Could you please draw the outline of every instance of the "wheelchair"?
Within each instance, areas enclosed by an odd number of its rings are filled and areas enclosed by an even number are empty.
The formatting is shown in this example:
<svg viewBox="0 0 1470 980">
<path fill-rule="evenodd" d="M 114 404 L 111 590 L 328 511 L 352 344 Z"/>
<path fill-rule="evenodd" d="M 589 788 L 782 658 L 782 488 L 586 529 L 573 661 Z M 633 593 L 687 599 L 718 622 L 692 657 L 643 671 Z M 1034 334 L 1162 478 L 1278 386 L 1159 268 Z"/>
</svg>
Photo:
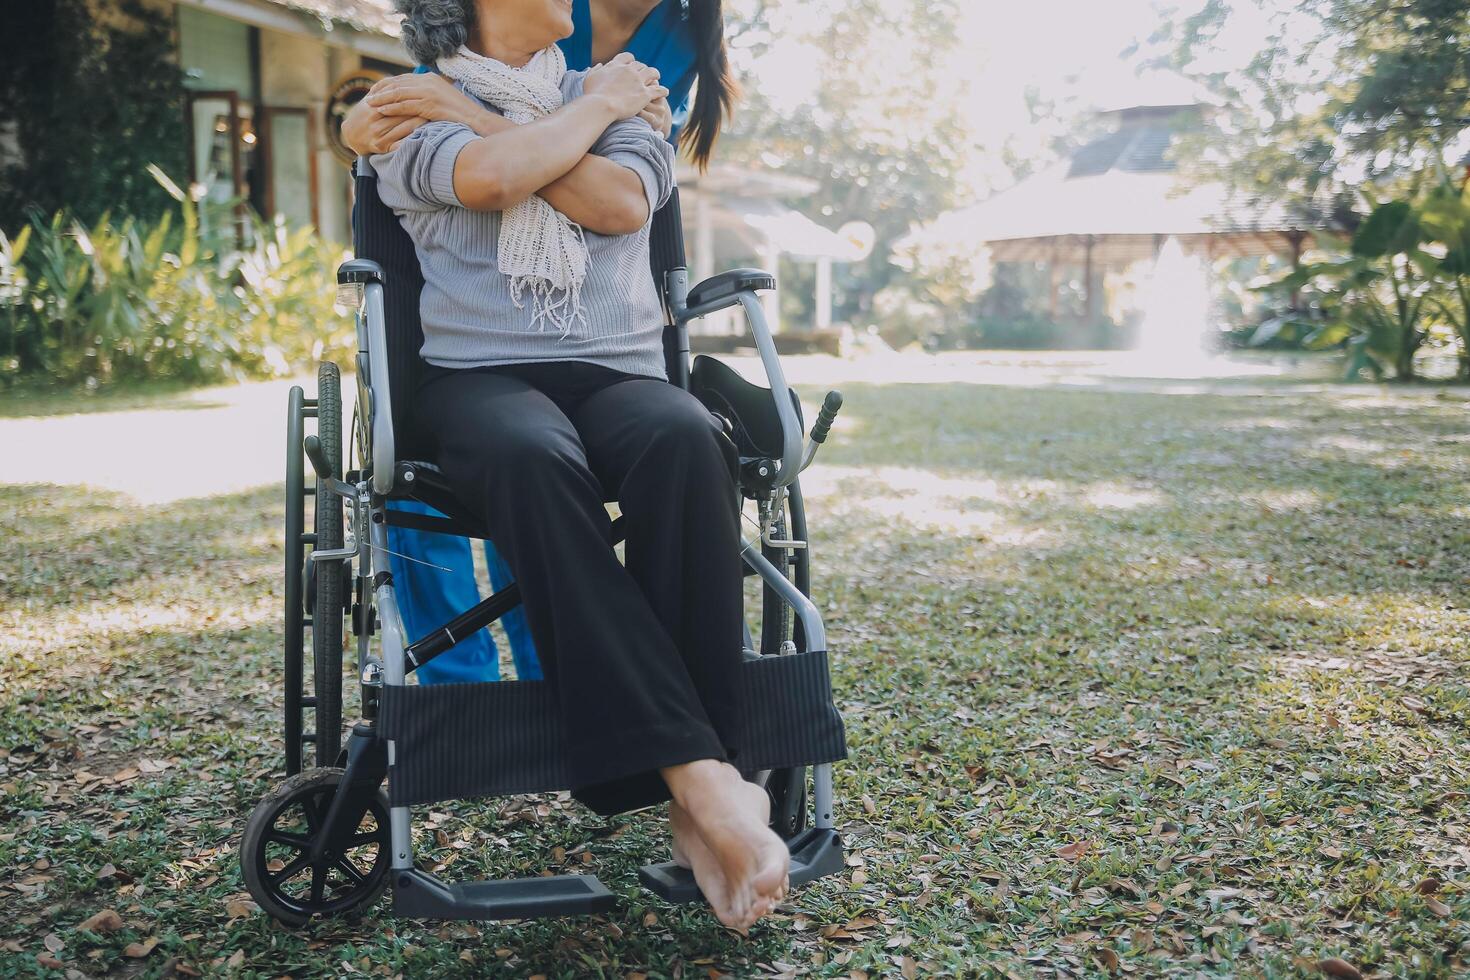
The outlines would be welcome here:
<svg viewBox="0 0 1470 980">
<path fill-rule="evenodd" d="M 339 304 L 356 312 L 356 405 L 348 422 L 337 364 L 320 363 L 315 399 L 296 386 L 289 393 L 286 451 L 284 702 L 285 780 L 255 807 L 246 824 L 239 855 L 243 880 L 259 908 L 286 925 L 362 913 L 391 888 L 395 915 L 437 919 L 520 919 L 606 912 L 616 898 L 596 876 L 575 874 L 447 883 L 415 864 L 410 811 L 447 800 L 566 790 L 561 728 L 553 692 L 544 680 L 432 685 L 407 684 L 410 673 L 518 605 L 518 587 L 513 583 L 423 637 L 405 637 L 387 557 L 390 525 L 484 539 L 488 534 L 459 502 L 416 438 L 410 396 L 422 367 L 419 296 L 423 281 L 411 240 L 378 193 L 371 164 L 360 158 L 355 167 L 354 256 L 338 269 Z M 759 577 L 759 630 L 743 629 L 741 772 L 771 795 L 773 828 L 789 844 L 793 887 L 835 873 L 844 866 L 842 843 L 833 825 L 832 764 L 846 757 L 844 726 L 831 697 L 824 626 L 810 595 L 811 553 L 799 477 L 831 430 L 842 396 L 831 391 L 806 439 L 801 404 L 786 382 L 756 293 L 776 288 L 771 273 L 738 268 L 689 287 L 677 190 L 652 222 L 651 267 L 665 311 L 664 346 L 669 381 L 691 391 L 718 417 L 739 451 L 740 490 L 756 511 L 760 539 L 741 542 L 745 575 Z M 743 309 L 770 387 L 753 384 L 711 356 L 690 357 L 688 321 L 736 305 Z M 669 862 L 640 868 L 642 886 L 671 903 L 702 900 L 691 873 Z M 355 643 L 361 715 L 343 740 L 343 653 L 349 636 Z M 387 508 L 396 499 L 421 500 L 443 517 Z M 313 498 L 311 531 L 306 529 L 306 498 Z"/>
</svg>

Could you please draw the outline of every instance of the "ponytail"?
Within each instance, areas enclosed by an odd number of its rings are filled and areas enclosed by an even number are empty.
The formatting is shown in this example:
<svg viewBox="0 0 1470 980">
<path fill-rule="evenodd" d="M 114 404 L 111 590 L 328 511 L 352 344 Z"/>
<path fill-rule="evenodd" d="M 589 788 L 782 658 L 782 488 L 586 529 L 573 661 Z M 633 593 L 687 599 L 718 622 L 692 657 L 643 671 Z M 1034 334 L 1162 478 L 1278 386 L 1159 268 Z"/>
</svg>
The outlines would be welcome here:
<svg viewBox="0 0 1470 980">
<path fill-rule="evenodd" d="M 723 123 L 729 116 L 738 93 L 738 86 L 731 71 L 725 39 L 722 0 L 689 0 L 689 13 L 696 49 L 697 91 L 689 117 L 678 139 L 681 147 L 701 172 L 707 168 Z"/>
</svg>

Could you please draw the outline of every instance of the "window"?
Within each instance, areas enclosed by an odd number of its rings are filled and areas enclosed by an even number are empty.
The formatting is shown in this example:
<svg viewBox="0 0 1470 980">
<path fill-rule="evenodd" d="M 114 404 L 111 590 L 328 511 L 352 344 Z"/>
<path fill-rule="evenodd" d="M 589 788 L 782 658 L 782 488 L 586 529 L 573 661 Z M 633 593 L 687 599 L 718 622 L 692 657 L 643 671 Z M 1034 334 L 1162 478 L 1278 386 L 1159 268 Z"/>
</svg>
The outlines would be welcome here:
<svg viewBox="0 0 1470 980">
<path fill-rule="evenodd" d="M 203 187 L 204 200 L 217 204 L 241 201 L 236 217 L 237 235 L 243 240 L 251 230 L 245 205 L 269 220 L 278 214 L 294 225 L 317 224 L 317 215 L 314 119 L 307 108 L 260 105 L 261 32 L 256 28 L 188 7 L 178 7 L 179 53 L 189 92 L 187 112 L 190 132 L 190 181 Z"/>
</svg>

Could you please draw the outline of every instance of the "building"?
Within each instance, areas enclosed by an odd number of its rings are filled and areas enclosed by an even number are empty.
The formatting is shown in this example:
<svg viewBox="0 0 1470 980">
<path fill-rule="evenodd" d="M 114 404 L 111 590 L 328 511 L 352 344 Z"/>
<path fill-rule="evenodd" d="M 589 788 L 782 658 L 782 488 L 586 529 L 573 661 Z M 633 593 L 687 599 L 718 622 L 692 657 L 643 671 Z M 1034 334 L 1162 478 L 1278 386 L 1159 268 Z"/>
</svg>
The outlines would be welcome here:
<svg viewBox="0 0 1470 980">
<path fill-rule="evenodd" d="M 190 178 L 214 200 L 245 199 L 263 216 L 282 215 L 288 222 L 314 225 L 327 236 L 342 242 L 350 238 L 350 187 L 347 159 L 335 141 L 341 116 L 377 77 L 402 71 L 410 63 L 397 38 L 397 19 L 390 0 L 150 0 L 151 5 L 173 8 L 179 64 L 186 80 Z"/>
<path fill-rule="evenodd" d="M 1312 233 L 1337 229 L 1329 215 L 1315 210 L 1236 199 L 1226 186 L 1181 174 L 1173 152 L 1182 138 L 1199 128 L 1211 111 L 1211 96 L 1197 85 L 1169 73 L 1160 72 L 1137 78 L 1095 113 L 1103 133 L 1079 148 L 1067 159 L 978 204 L 948 213 L 912 235 L 910 240 L 964 241 L 988 250 L 993 261 L 1045 264 L 1051 275 L 1051 309 L 1055 317 L 1057 285 L 1066 270 L 1079 270 L 1084 293 L 1085 319 L 1094 322 L 1102 315 L 1103 275 L 1156 259 L 1167 241 L 1175 240 L 1185 254 L 1205 259 L 1276 254 L 1296 260 Z"/>
</svg>

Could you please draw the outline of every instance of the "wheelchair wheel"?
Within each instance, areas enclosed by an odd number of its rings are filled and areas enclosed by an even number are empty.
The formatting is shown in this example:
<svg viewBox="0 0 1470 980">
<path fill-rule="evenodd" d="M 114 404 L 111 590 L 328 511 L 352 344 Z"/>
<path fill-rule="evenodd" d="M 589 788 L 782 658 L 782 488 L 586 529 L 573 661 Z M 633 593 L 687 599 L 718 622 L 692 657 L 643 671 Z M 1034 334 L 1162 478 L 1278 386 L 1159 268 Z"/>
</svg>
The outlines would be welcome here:
<svg viewBox="0 0 1470 980">
<path fill-rule="evenodd" d="M 285 780 L 251 812 L 240 846 L 240 867 L 247 890 L 263 911 L 287 926 L 301 926 L 313 917 L 347 916 L 368 910 L 387 887 L 390 856 L 388 799 L 381 789 L 374 795 L 345 845 L 313 862 L 311 850 L 345 771 L 339 768 L 315 768 Z"/>
<path fill-rule="evenodd" d="M 791 626 L 792 618 L 790 608 L 777 592 L 768 585 L 763 585 L 762 590 L 761 627 L 761 640 L 759 650 L 762 655 L 773 655 L 781 653 L 784 642 L 791 638 Z M 791 551 L 783 548 L 773 548 L 762 544 L 762 555 L 784 576 L 791 577 Z M 773 523 L 773 533 L 777 539 L 785 539 L 787 532 L 787 521 L 784 510 Z"/>
<path fill-rule="evenodd" d="M 792 839 L 808 828 L 808 770 L 805 766 L 770 772 L 765 785 L 771 800 L 771 828 L 786 841 Z M 763 587 L 761 653 L 778 654 L 787 640 L 793 641 L 799 650 L 804 648 L 805 640 L 789 606 L 770 587 Z M 763 555 L 784 575 L 793 579 L 802 593 L 809 595 L 809 547 L 795 552 L 763 547 Z M 777 538 L 794 537 L 799 540 L 807 540 L 804 504 L 798 481 L 789 488 L 786 508 L 774 524 Z"/>
<path fill-rule="evenodd" d="M 346 601 L 341 565 L 337 563 L 312 563 L 312 636 L 315 712 L 315 754 L 318 767 L 337 764 L 341 746 L 343 629 Z M 317 433 L 322 449 L 337 479 L 343 476 L 341 381 L 337 364 L 322 361 L 318 371 Z M 321 550 L 342 548 L 344 540 L 343 502 L 319 479 L 315 495 L 315 548 Z"/>
<path fill-rule="evenodd" d="M 791 840 L 808 827 L 808 805 L 807 770 L 804 766 L 790 769 L 776 770 L 770 773 L 765 787 L 771 799 L 771 828 L 784 840 Z"/>
</svg>

